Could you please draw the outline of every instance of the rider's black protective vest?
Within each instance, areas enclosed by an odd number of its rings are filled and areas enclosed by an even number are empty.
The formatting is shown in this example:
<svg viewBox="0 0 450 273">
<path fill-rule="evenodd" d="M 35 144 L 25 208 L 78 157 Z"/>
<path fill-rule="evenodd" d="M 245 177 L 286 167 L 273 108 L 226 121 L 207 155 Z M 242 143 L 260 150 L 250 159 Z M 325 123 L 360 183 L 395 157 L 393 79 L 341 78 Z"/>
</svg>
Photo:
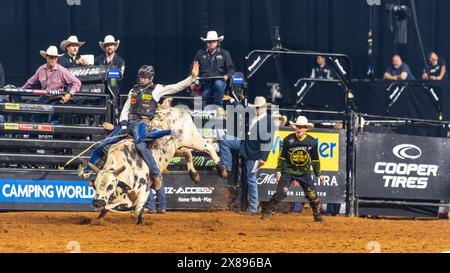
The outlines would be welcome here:
<svg viewBox="0 0 450 273">
<path fill-rule="evenodd" d="M 153 97 L 153 93 L 155 89 L 155 85 L 151 85 L 144 87 L 137 85 L 130 91 L 131 99 L 131 104 L 130 111 L 129 120 L 138 120 L 142 116 L 148 117 L 151 121 L 153 119 L 157 108 L 157 103 Z"/>
</svg>

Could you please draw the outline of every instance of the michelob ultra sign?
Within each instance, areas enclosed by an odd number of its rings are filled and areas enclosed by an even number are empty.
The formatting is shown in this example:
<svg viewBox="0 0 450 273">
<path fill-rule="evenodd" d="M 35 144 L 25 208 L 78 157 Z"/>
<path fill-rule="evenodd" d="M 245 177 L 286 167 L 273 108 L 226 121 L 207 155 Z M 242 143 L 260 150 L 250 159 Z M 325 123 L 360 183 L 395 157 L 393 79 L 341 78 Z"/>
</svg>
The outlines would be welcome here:
<svg viewBox="0 0 450 273">
<path fill-rule="evenodd" d="M 339 133 L 331 133 L 311 132 L 306 133 L 314 138 L 315 138 L 318 144 L 318 152 L 320 157 L 321 169 L 323 171 L 339 171 L 339 156 L 340 152 L 339 147 Z M 274 140 L 270 154 L 266 163 L 261 169 L 276 169 L 277 165 L 278 159 L 284 138 L 295 132 L 293 131 L 287 131 L 283 130 L 281 131 L 276 131 L 274 136 Z"/>
</svg>

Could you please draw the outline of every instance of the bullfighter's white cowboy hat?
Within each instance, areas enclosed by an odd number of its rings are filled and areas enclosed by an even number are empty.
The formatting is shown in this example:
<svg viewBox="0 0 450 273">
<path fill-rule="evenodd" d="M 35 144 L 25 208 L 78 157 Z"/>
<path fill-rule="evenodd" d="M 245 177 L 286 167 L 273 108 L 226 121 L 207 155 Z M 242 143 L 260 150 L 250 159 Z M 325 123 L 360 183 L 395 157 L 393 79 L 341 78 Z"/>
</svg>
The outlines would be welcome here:
<svg viewBox="0 0 450 273">
<path fill-rule="evenodd" d="M 303 116 L 299 116 L 296 121 L 297 122 L 290 122 L 290 124 L 292 127 L 299 126 L 305 126 L 309 129 L 307 130 L 311 130 L 315 127 L 313 123 L 309 123 L 308 119 L 307 118 Z"/>
</svg>

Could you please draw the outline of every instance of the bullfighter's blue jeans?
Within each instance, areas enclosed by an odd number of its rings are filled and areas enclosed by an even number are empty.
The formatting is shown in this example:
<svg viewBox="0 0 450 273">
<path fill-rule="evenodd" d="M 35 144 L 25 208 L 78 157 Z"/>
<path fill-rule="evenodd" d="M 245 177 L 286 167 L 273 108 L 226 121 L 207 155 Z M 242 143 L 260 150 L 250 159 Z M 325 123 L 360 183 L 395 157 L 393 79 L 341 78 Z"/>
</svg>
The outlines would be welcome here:
<svg viewBox="0 0 450 273">
<path fill-rule="evenodd" d="M 242 141 L 235 137 L 227 135 L 223 135 L 219 141 L 220 153 L 221 162 L 226 168 L 228 172 L 231 172 L 232 166 L 232 150 L 239 151 L 242 145 Z M 258 202 L 258 198 L 257 177 L 257 173 L 252 173 L 252 170 L 255 164 L 256 160 L 246 160 L 246 166 L 248 193 L 248 198 L 249 206 L 248 210 L 252 213 L 257 213 Z"/>
</svg>

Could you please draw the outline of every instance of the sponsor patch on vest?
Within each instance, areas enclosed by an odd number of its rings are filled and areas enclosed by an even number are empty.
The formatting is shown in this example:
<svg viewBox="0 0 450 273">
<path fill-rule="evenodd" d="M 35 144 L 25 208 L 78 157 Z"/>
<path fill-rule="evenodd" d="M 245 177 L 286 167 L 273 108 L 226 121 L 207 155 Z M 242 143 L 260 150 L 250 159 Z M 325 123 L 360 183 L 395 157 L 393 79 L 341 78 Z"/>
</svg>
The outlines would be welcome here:
<svg viewBox="0 0 450 273">
<path fill-rule="evenodd" d="M 153 96 L 150 94 L 143 94 L 142 97 L 143 100 L 152 100 Z"/>
</svg>

